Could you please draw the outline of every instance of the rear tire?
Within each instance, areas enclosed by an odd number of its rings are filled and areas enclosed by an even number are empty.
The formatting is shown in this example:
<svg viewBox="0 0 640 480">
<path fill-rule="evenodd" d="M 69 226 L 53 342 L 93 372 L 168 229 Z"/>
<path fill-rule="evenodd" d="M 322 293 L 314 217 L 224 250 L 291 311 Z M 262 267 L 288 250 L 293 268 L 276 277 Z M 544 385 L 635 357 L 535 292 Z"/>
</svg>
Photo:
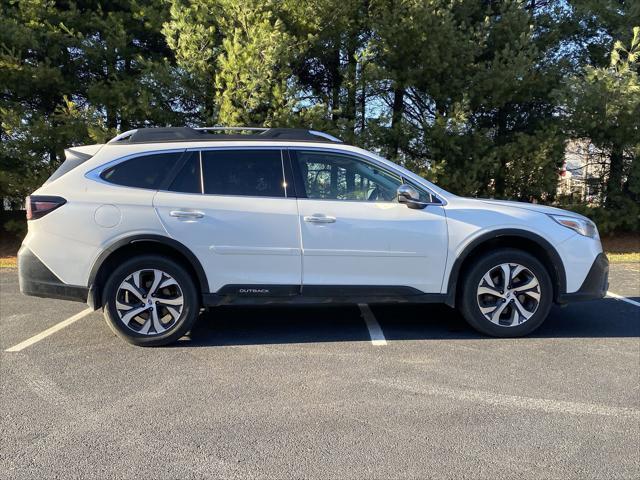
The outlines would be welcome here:
<svg viewBox="0 0 640 480">
<path fill-rule="evenodd" d="M 173 343 L 189 331 L 195 322 L 199 312 L 198 292 L 194 282 L 189 274 L 181 265 L 169 258 L 156 255 L 144 255 L 127 260 L 112 272 L 105 284 L 103 292 L 103 308 L 105 319 L 114 333 L 129 343 L 140 346 L 159 346 Z"/>
<path fill-rule="evenodd" d="M 545 320 L 551 308 L 553 297 L 553 289 L 550 275 L 542 263 L 529 253 L 515 249 L 506 249 L 487 253 L 474 262 L 466 271 L 465 276 L 462 280 L 461 290 L 458 304 L 460 312 L 468 323 L 479 332 L 496 337 L 518 337 L 526 335 L 537 329 Z"/>
</svg>

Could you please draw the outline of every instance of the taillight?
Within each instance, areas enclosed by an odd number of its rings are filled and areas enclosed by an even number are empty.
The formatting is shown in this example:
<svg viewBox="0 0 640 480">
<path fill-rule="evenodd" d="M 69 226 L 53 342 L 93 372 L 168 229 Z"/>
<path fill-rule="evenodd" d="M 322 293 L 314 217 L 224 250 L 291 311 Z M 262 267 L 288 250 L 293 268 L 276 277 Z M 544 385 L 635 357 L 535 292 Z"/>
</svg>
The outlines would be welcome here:
<svg viewBox="0 0 640 480">
<path fill-rule="evenodd" d="M 26 214 L 27 220 L 34 220 L 40 218 L 66 203 L 65 198 L 54 196 L 45 196 L 33 195 L 26 198 Z"/>
</svg>

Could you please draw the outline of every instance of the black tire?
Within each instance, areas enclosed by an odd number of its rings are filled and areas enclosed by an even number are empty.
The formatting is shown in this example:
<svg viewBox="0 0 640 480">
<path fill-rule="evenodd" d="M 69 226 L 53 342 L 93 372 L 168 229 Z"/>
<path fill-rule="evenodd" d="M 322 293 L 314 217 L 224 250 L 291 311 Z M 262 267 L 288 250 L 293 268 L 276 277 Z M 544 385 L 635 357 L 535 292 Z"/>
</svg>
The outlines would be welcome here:
<svg viewBox="0 0 640 480">
<path fill-rule="evenodd" d="M 534 331 L 542 324 L 548 315 L 553 301 L 553 287 L 549 273 L 542 263 L 529 253 L 515 249 L 501 249 L 484 254 L 479 258 L 466 270 L 461 282 L 458 300 L 459 311 L 470 325 L 478 331 L 487 335 L 497 337 L 521 337 Z M 497 324 L 486 318 L 480 308 L 478 296 L 478 287 L 486 273 L 495 267 L 506 263 L 519 264 L 529 270 L 538 280 L 540 297 L 536 309 L 532 316 L 519 324 L 511 326 Z M 509 304 L 516 300 L 497 300 Z"/>
<path fill-rule="evenodd" d="M 183 336 L 191 329 L 197 318 L 200 307 L 197 288 L 192 278 L 186 270 L 178 263 L 169 258 L 157 255 L 145 255 L 132 258 L 124 262 L 112 272 L 105 284 L 103 291 L 103 311 L 107 323 L 115 334 L 129 343 L 139 346 L 160 346 L 173 343 Z M 151 333 L 140 333 L 129 327 L 121 320 L 116 306 L 116 302 L 119 288 L 122 282 L 136 272 L 141 270 L 145 271 L 154 269 L 159 270 L 173 277 L 182 295 L 181 311 L 177 319 L 169 317 L 172 323 L 164 332 L 156 333 L 151 326 Z M 159 313 L 161 307 L 157 307 Z"/>
</svg>

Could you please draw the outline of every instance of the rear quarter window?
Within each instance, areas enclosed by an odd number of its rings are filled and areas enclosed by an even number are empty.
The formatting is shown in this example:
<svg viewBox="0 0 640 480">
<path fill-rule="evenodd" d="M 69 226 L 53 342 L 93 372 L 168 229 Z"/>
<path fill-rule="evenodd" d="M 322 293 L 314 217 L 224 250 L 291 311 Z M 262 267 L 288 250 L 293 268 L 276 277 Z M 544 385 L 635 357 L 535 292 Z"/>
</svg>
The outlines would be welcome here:
<svg viewBox="0 0 640 480">
<path fill-rule="evenodd" d="M 177 153 L 163 153 L 144 155 L 127 160 L 109 168 L 101 174 L 101 178 L 106 181 L 113 184 L 130 187 L 150 189 L 158 189 L 183 154 L 179 152 Z"/>
<path fill-rule="evenodd" d="M 53 181 L 61 177 L 70 171 L 79 166 L 91 158 L 91 156 L 87 156 L 86 158 L 79 157 L 75 157 L 70 159 L 65 160 L 54 172 L 46 181 L 45 184 Z"/>
</svg>

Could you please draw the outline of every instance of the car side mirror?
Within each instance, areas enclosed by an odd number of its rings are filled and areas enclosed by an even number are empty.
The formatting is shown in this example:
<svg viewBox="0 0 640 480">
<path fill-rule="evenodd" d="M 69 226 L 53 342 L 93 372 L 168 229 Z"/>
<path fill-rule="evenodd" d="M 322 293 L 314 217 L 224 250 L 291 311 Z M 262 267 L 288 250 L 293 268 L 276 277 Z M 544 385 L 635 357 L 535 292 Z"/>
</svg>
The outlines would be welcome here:
<svg viewBox="0 0 640 480">
<path fill-rule="evenodd" d="M 397 194 L 398 202 L 407 205 L 408 208 L 415 209 L 423 209 L 429 204 L 420 200 L 419 192 L 413 187 L 407 184 L 400 185 L 397 190 Z"/>
</svg>

